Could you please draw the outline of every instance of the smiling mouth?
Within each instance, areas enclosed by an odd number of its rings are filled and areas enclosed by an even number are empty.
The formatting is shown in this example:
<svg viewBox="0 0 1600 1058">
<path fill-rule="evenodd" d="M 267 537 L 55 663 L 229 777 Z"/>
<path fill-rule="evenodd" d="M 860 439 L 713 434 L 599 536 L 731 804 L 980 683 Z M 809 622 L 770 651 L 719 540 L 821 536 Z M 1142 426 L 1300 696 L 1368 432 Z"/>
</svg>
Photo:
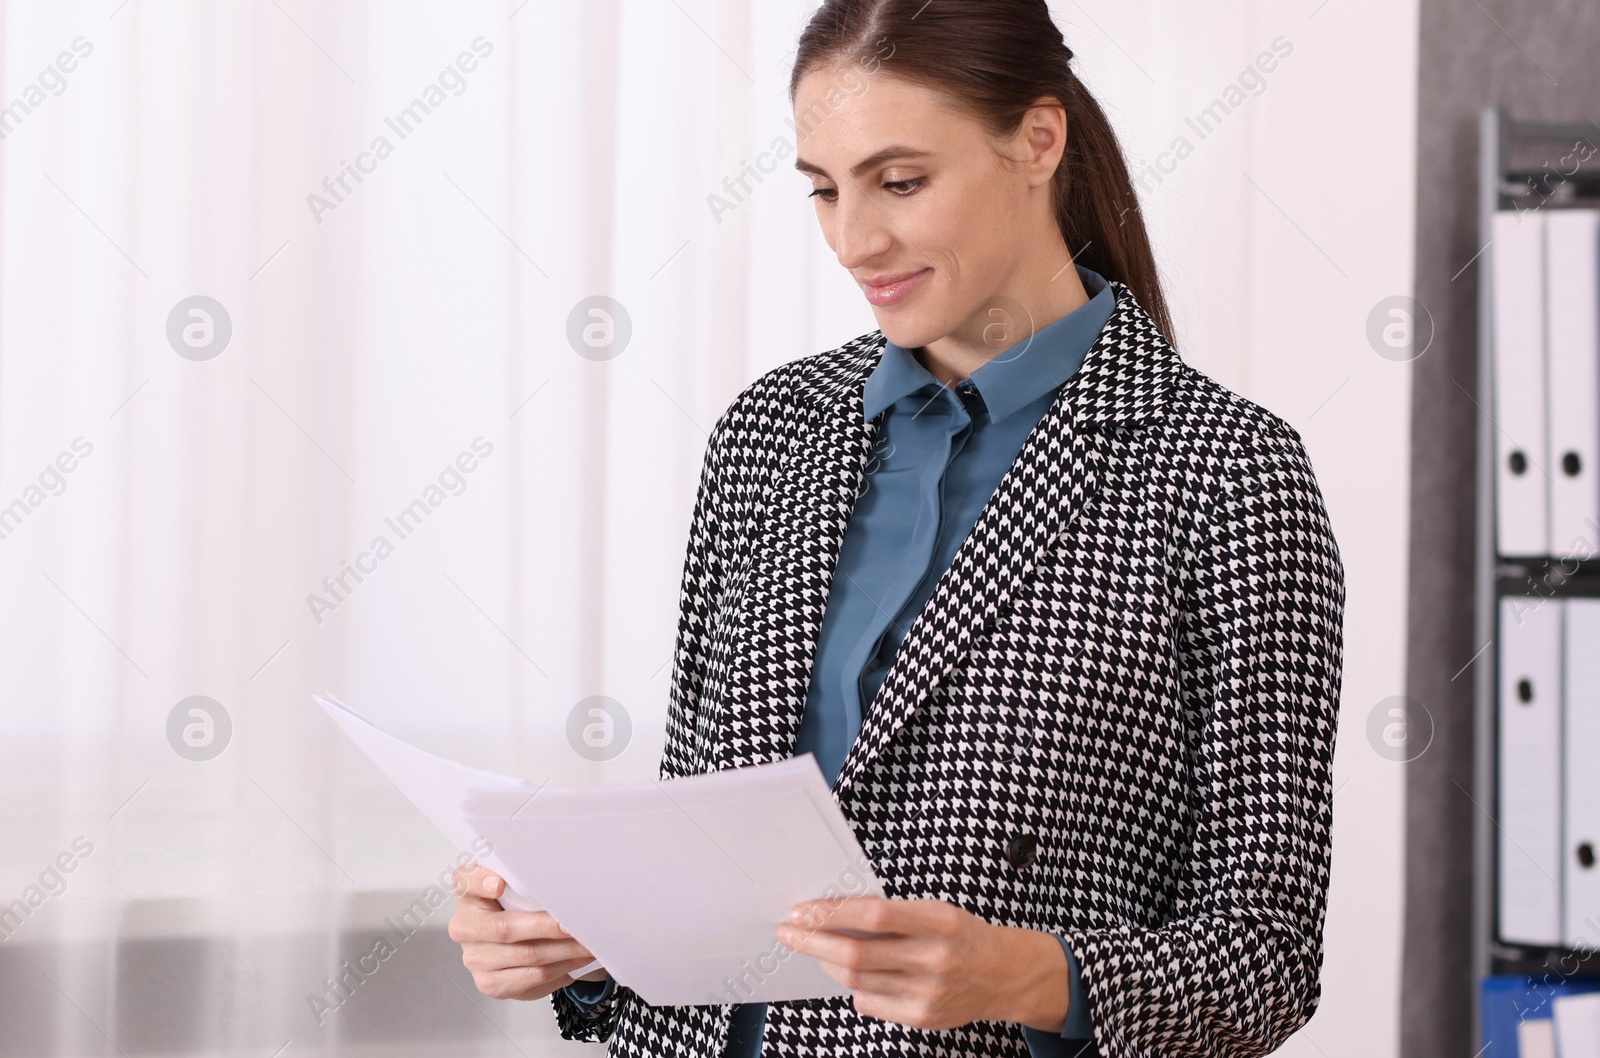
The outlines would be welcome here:
<svg viewBox="0 0 1600 1058">
<path fill-rule="evenodd" d="M 877 306 L 892 305 L 905 297 L 931 274 L 934 269 L 930 267 L 911 272 L 887 277 L 887 282 L 861 282 L 862 289 L 869 302 Z"/>
</svg>

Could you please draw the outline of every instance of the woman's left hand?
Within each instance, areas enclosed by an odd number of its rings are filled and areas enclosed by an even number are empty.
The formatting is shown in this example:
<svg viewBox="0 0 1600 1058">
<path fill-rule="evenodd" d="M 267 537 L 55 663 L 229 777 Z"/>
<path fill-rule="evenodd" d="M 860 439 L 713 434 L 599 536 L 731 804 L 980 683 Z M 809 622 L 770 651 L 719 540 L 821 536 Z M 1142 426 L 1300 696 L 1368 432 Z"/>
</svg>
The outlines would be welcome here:
<svg viewBox="0 0 1600 1058">
<path fill-rule="evenodd" d="M 924 1029 L 949 1029 L 978 1020 L 1011 1021 L 1058 1034 L 1063 1028 L 1070 998 L 1066 957 L 1056 937 L 1042 931 L 992 925 L 952 903 L 929 899 L 907 900 L 855 896 L 835 903 L 820 901 L 796 905 L 789 924 L 778 926 L 777 938 L 795 951 L 819 958 L 826 973 L 852 991 L 855 1009 L 861 1014 Z M 855 930 L 883 936 L 858 937 L 843 932 Z"/>
</svg>

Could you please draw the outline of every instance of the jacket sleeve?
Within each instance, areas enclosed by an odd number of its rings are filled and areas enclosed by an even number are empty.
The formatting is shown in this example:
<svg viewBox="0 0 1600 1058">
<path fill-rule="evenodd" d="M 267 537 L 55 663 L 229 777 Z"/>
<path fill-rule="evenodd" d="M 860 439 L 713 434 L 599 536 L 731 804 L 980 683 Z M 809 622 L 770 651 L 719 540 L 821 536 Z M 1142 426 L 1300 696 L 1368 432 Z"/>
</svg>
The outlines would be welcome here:
<svg viewBox="0 0 1600 1058">
<path fill-rule="evenodd" d="M 1270 1053 L 1311 1018 L 1319 1002 L 1323 927 L 1331 855 L 1332 761 L 1342 672 L 1343 568 L 1321 495 L 1298 432 L 1281 422 L 1262 431 L 1233 456 L 1204 507 L 1184 582 L 1179 660 L 1185 712 L 1194 728 L 1190 831 L 1178 869 L 1170 914 L 1155 927 L 1122 926 L 1064 931 L 1080 961 L 1099 1050 L 1108 1058 L 1242 1058 Z"/>
<path fill-rule="evenodd" d="M 680 589 L 680 610 L 670 685 L 666 737 L 659 776 L 663 780 L 693 774 L 697 710 L 708 659 L 709 638 L 721 592 L 725 562 L 724 542 L 728 531 L 724 446 L 732 409 L 713 428 L 704 456 L 690 527 Z M 619 984 L 592 1002 L 579 1003 L 565 987 L 550 995 L 560 1033 L 563 1039 L 602 1042 L 610 1038 L 626 1005 L 637 998 L 632 990 Z"/>
</svg>

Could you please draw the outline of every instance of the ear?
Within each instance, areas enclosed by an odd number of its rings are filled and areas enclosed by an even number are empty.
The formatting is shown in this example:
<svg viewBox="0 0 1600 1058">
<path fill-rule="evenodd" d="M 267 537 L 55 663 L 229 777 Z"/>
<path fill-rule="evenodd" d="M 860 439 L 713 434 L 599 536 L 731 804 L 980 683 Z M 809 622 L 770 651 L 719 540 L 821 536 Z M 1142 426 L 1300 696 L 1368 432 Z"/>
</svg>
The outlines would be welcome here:
<svg viewBox="0 0 1600 1058">
<path fill-rule="evenodd" d="M 1029 185 L 1036 187 L 1051 182 L 1067 148 L 1067 109 L 1056 99 L 1047 96 L 1038 100 L 1022 118 L 1018 131 L 1025 146 Z"/>
</svg>

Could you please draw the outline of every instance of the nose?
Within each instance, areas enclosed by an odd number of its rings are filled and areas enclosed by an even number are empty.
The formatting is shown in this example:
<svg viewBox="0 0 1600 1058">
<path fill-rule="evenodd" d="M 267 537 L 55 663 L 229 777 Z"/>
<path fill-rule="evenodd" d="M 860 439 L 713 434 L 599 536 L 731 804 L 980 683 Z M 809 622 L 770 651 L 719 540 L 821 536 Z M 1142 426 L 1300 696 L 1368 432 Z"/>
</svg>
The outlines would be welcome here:
<svg viewBox="0 0 1600 1058">
<path fill-rule="evenodd" d="M 841 189 L 833 212 L 834 232 L 833 246 L 840 265 L 849 270 L 854 270 L 883 254 L 892 246 L 893 235 L 886 218 L 879 208 L 848 189 Z"/>
</svg>

